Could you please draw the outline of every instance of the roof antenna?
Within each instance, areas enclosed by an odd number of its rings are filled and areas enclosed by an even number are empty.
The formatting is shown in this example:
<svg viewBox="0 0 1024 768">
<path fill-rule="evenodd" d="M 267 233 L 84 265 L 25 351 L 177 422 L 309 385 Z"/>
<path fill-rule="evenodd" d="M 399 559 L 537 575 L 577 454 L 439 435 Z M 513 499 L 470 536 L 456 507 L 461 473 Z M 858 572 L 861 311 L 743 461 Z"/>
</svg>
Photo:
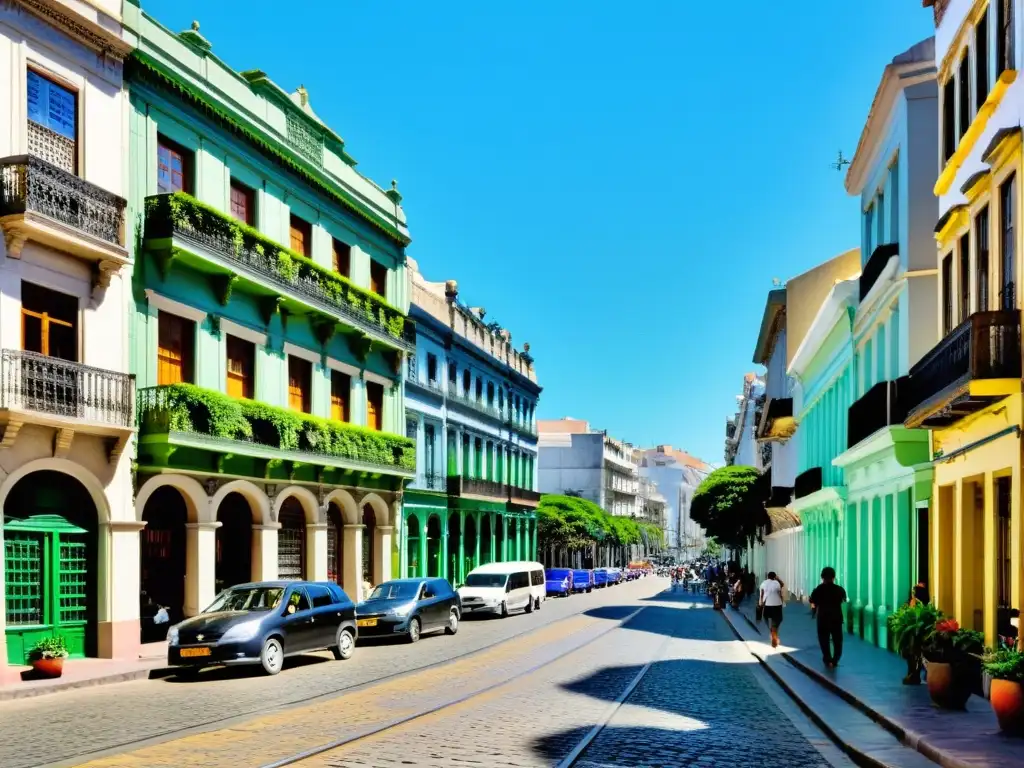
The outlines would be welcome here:
<svg viewBox="0 0 1024 768">
<path fill-rule="evenodd" d="M 838 152 L 836 161 L 830 164 L 830 167 L 840 173 L 844 167 L 850 165 L 851 161 L 844 157 L 841 148 Z"/>
</svg>

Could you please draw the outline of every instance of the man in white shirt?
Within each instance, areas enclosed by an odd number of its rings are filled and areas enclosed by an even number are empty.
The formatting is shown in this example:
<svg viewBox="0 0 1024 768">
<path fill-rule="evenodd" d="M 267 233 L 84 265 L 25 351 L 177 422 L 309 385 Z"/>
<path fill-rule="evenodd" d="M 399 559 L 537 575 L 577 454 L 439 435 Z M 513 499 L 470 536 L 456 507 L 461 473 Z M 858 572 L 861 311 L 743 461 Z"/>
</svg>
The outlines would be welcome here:
<svg viewBox="0 0 1024 768">
<path fill-rule="evenodd" d="M 759 596 L 759 602 L 762 608 L 765 621 L 769 624 L 771 636 L 771 644 L 773 648 L 778 646 L 779 641 L 778 634 L 778 628 L 782 621 L 783 607 L 783 584 L 777 577 L 776 572 L 772 571 L 767 574 L 767 579 L 760 585 Z"/>
</svg>

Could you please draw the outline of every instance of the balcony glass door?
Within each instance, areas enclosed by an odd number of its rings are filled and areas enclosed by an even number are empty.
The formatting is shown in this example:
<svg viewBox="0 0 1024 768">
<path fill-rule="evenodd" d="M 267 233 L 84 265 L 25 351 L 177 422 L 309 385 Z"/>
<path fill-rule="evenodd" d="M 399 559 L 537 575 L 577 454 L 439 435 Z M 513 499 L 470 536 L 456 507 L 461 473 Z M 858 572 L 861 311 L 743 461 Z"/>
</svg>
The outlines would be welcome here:
<svg viewBox="0 0 1024 768">
<path fill-rule="evenodd" d="M 79 396 L 79 372 L 74 366 L 62 365 L 42 358 L 50 357 L 73 362 L 77 360 L 77 325 L 78 303 L 76 298 L 27 282 L 22 283 L 22 349 L 40 356 L 25 356 L 20 359 L 17 379 L 20 390 L 19 405 L 29 409 L 76 417 L 84 416 L 84 404 Z"/>
</svg>

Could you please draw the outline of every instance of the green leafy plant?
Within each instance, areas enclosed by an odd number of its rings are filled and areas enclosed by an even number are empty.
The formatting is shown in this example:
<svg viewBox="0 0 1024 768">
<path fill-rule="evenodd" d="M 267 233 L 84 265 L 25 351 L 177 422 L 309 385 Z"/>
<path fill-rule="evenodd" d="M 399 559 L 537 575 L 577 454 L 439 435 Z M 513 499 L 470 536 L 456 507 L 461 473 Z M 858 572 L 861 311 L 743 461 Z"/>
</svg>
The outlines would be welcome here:
<svg viewBox="0 0 1024 768">
<path fill-rule="evenodd" d="M 250 441 L 282 450 L 301 451 L 415 471 L 415 443 L 411 439 L 346 423 L 305 414 L 255 401 L 231 397 L 223 393 L 189 384 L 172 384 L 140 392 L 140 432 L 156 433 L 175 431 L 203 434 L 226 439 Z"/>
<path fill-rule="evenodd" d="M 714 470 L 701 483 L 695 492 L 691 504 L 691 518 L 703 527 L 707 533 L 723 545 L 733 548 L 743 548 L 752 538 L 757 538 L 770 523 L 765 507 L 770 491 L 770 486 L 765 477 L 756 468 L 748 466 L 728 466 Z"/>
<path fill-rule="evenodd" d="M 640 522 L 628 517 L 610 515 L 594 502 L 574 496 L 549 494 L 541 497 L 538 508 L 538 540 L 541 548 L 552 545 L 571 550 L 587 549 L 595 544 L 606 544 L 614 546 L 628 546 L 644 542 L 663 542 L 664 533 L 658 526 Z"/>
<path fill-rule="evenodd" d="M 905 604 L 890 615 L 887 620 L 888 629 L 892 633 L 895 650 L 906 659 L 921 659 L 925 646 L 934 632 L 937 623 L 945 617 L 933 604 L 919 602 L 914 605 Z"/>
<path fill-rule="evenodd" d="M 933 631 L 925 641 L 922 651 L 924 658 L 931 662 L 948 663 L 955 663 L 968 661 L 982 654 L 984 650 L 984 635 L 980 632 L 961 628 L 956 619 L 940 619 L 935 625 Z"/>
<path fill-rule="evenodd" d="M 1010 646 L 1002 646 L 990 650 L 982 659 L 982 668 L 991 678 L 1020 683 L 1024 683 L 1024 653 Z"/>
<path fill-rule="evenodd" d="M 381 297 L 357 286 L 346 277 L 323 267 L 307 257 L 277 243 L 255 229 L 182 192 L 146 198 L 146 237 L 170 238 L 176 229 L 183 229 L 220 242 L 222 247 L 231 249 L 237 258 L 245 250 L 261 256 L 270 256 L 266 261 L 281 279 L 289 283 L 307 282 L 320 286 L 323 297 L 338 307 L 347 307 L 350 312 L 394 336 L 401 339 L 406 321 L 404 314 Z"/>
<path fill-rule="evenodd" d="M 41 639 L 31 647 L 28 653 L 28 658 L 29 662 L 47 659 L 66 659 L 69 655 L 65 640 L 61 635 L 46 637 Z"/>
</svg>

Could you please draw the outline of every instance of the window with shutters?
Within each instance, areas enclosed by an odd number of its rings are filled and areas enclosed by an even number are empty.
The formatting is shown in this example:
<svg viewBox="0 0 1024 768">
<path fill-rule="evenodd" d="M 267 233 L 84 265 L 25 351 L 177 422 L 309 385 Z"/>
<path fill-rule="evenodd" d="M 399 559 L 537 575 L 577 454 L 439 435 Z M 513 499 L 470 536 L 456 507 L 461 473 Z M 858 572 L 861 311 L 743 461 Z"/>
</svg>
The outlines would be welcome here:
<svg viewBox="0 0 1024 768">
<path fill-rule="evenodd" d="M 22 282 L 22 346 L 23 350 L 71 361 L 78 361 L 77 351 L 78 333 L 77 329 L 78 303 L 77 298 L 28 282 Z"/>
<path fill-rule="evenodd" d="M 293 356 L 288 356 L 289 389 L 289 407 L 294 410 L 306 413 L 310 413 L 310 396 L 312 376 L 312 365 L 309 361 Z"/>
<path fill-rule="evenodd" d="M 989 311 L 989 210 L 987 205 L 978 214 L 975 219 L 976 247 L 976 277 L 977 311 Z"/>
<path fill-rule="evenodd" d="M 959 290 L 959 315 L 958 322 L 963 322 L 970 316 L 970 232 L 965 232 L 961 237 L 959 243 L 959 272 L 958 276 Z"/>
<path fill-rule="evenodd" d="M 370 266 L 370 290 L 374 293 L 382 297 L 386 297 L 387 277 L 387 268 L 383 265 L 371 259 Z"/>
<path fill-rule="evenodd" d="M 988 13 L 987 7 L 979 19 L 976 28 L 975 52 L 976 74 L 975 105 L 978 110 L 985 102 L 989 92 L 989 79 L 988 38 L 989 34 Z"/>
<path fill-rule="evenodd" d="M 334 271 L 347 277 L 350 277 L 351 261 L 351 246 L 335 238 L 332 242 L 333 264 Z"/>
<path fill-rule="evenodd" d="M 312 236 L 312 228 L 310 223 L 293 214 L 290 217 L 290 248 L 294 251 L 308 257 L 311 255 Z"/>
<path fill-rule="evenodd" d="M 332 370 L 331 375 L 331 418 L 338 421 L 351 422 L 350 414 L 351 380 L 350 376 L 340 371 Z"/>
<path fill-rule="evenodd" d="M 26 75 L 27 97 L 27 136 L 29 153 L 48 162 L 72 174 L 77 174 L 78 147 L 77 136 L 77 116 L 78 96 L 77 92 L 29 68 Z"/>
<path fill-rule="evenodd" d="M 251 188 L 232 178 L 230 184 L 230 201 L 231 215 L 237 220 L 251 226 L 255 226 L 255 191 Z"/>
<path fill-rule="evenodd" d="M 959 138 L 963 137 L 970 125 L 971 119 L 970 71 L 970 52 L 967 48 L 960 63 L 958 76 L 959 84 Z"/>
<path fill-rule="evenodd" d="M 1014 310 L 1016 303 L 1015 280 L 1015 175 L 1011 175 L 1000 187 L 1000 243 L 1001 265 L 1000 308 L 1006 310 Z"/>
<path fill-rule="evenodd" d="M 227 394 L 232 397 L 252 399 L 254 395 L 255 344 L 235 336 L 227 335 Z"/>
<path fill-rule="evenodd" d="M 193 383 L 194 346 L 195 338 L 195 323 L 189 320 L 160 310 L 158 318 L 158 386 L 179 383 Z"/>
<path fill-rule="evenodd" d="M 162 136 L 158 136 L 158 153 L 157 185 L 158 193 L 171 193 L 181 191 L 191 194 L 193 192 L 192 175 L 193 154 L 181 146 Z"/>
<path fill-rule="evenodd" d="M 997 4 L 997 67 L 1000 72 L 1015 69 L 1014 0 L 995 0 Z"/>
<path fill-rule="evenodd" d="M 375 382 L 366 382 L 367 408 L 367 428 L 379 431 L 382 429 L 383 416 L 383 386 Z"/>
</svg>

